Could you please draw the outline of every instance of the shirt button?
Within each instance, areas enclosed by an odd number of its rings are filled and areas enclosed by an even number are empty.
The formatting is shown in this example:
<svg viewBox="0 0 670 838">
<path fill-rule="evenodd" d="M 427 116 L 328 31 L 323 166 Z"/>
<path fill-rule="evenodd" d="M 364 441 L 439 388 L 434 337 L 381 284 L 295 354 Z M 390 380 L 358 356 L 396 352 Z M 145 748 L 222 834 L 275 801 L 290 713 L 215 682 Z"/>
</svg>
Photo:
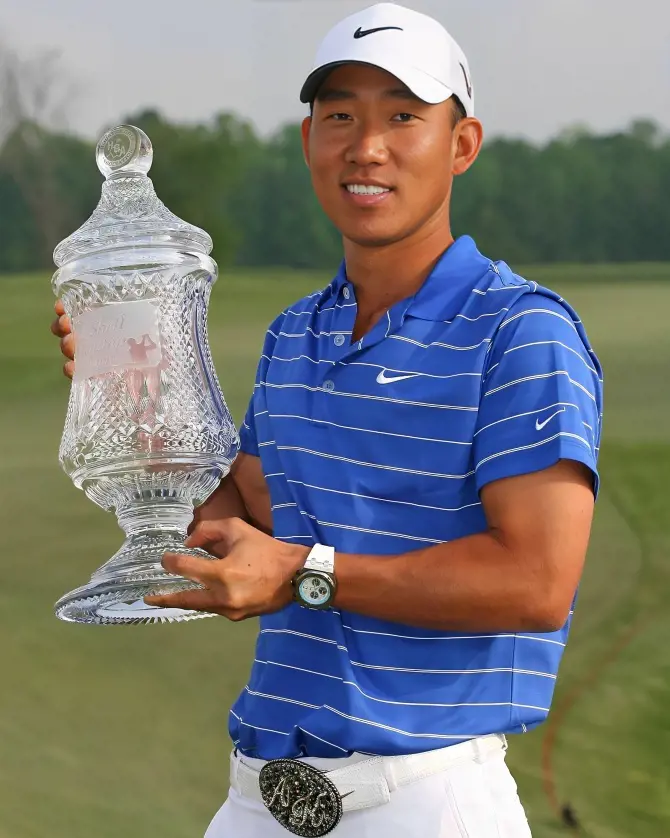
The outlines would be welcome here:
<svg viewBox="0 0 670 838">
<path fill-rule="evenodd" d="M 348 287 L 344 287 L 343 291 L 343 295 L 345 299 L 349 299 L 350 295 L 350 291 Z"/>
<path fill-rule="evenodd" d="M 332 392 L 334 389 L 334 382 L 331 380 L 325 380 L 323 384 L 323 389 L 328 392 Z"/>
<path fill-rule="evenodd" d="M 337 334 L 334 339 L 334 341 L 335 345 L 339 347 L 343 345 L 345 341 L 345 337 L 341 334 Z"/>
</svg>

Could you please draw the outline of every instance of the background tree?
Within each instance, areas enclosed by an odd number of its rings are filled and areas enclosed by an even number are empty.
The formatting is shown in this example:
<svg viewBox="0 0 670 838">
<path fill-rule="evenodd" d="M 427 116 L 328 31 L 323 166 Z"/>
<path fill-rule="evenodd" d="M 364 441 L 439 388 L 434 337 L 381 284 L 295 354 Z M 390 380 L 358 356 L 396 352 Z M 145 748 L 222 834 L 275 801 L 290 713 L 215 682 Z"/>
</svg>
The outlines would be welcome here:
<svg viewBox="0 0 670 838">
<path fill-rule="evenodd" d="M 475 166 L 454 184 L 454 232 L 472 234 L 484 252 L 512 263 L 670 261 L 670 209 L 666 197 L 670 190 L 670 141 L 651 120 L 638 120 L 622 131 L 598 136 L 581 126 L 570 127 L 544 145 L 519 139 L 497 138 L 487 142 Z M 146 130 L 156 150 L 151 176 L 161 199 L 179 216 L 206 229 L 215 241 L 215 259 L 222 265 L 335 269 L 342 256 L 339 235 L 317 204 L 302 153 L 299 124 L 284 125 L 267 139 L 260 138 L 249 122 L 232 113 L 221 113 L 197 124 L 176 124 L 150 108 L 125 119 Z M 72 90 L 56 56 L 49 52 L 27 62 L 0 46 L 0 272 L 51 268 L 53 246 L 88 218 L 100 197 L 101 178 L 94 162 L 94 144 L 67 132 L 67 104 Z"/>
</svg>

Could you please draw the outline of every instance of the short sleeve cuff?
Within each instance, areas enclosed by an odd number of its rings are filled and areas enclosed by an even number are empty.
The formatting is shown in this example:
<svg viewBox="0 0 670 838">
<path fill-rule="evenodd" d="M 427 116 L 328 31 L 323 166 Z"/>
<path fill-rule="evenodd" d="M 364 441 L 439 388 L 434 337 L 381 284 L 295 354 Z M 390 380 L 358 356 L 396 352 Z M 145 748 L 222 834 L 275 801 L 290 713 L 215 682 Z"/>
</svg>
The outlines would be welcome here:
<svg viewBox="0 0 670 838">
<path fill-rule="evenodd" d="M 240 451 L 246 454 L 258 457 L 259 455 L 259 449 L 255 435 L 249 427 L 243 422 L 239 429 L 240 445 Z"/>
<path fill-rule="evenodd" d="M 587 466 L 592 471 L 594 495 L 597 499 L 599 488 L 599 476 L 595 459 L 591 451 L 584 445 L 569 439 L 559 438 L 544 446 L 532 447 L 521 450 L 506 452 L 485 459 L 476 467 L 476 482 L 478 493 L 486 485 L 497 480 L 536 472 L 549 468 L 562 459 L 577 461 Z"/>
</svg>

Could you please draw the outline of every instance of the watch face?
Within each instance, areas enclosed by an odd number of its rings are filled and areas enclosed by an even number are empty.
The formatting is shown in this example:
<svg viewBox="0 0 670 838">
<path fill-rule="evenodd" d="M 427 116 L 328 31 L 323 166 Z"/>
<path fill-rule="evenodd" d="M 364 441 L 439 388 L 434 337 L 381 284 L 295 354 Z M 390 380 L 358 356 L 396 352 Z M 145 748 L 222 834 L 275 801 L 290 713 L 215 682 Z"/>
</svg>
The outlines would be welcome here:
<svg viewBox="0 0 670 838">
<path fill-rule="evenodd" d="M 299 597 L 307 606 L 316 607 L 320 607 L 326 605 L 330 600 L 332 596 L 332 589 L 330 585 L 324 578 L 314 575 L 306 575 L 299 583 L 297 588 Z"/>
</svg>

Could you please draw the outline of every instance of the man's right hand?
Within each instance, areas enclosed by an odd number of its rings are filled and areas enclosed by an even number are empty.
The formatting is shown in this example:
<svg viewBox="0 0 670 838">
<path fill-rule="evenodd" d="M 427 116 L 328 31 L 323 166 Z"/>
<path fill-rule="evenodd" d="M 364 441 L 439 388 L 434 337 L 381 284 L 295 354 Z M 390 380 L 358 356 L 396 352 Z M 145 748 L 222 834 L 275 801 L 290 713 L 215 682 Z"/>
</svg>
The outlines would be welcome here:
<svg viewBox="0 0 670 838">
<path fill-rule="evenodd" d="M 56 317 L 51 326 L 51 330 L 53 334 L 60 338 L 60 347 L 64 356 L 68 359 L 63 367 L 63 372 L 68 378 L 72 378 L 74 371 L 74 355 L 75 343 L 70 319 L 65 311 L 62 301 L 58 299 L 55 304 Z"/>
</svg>

